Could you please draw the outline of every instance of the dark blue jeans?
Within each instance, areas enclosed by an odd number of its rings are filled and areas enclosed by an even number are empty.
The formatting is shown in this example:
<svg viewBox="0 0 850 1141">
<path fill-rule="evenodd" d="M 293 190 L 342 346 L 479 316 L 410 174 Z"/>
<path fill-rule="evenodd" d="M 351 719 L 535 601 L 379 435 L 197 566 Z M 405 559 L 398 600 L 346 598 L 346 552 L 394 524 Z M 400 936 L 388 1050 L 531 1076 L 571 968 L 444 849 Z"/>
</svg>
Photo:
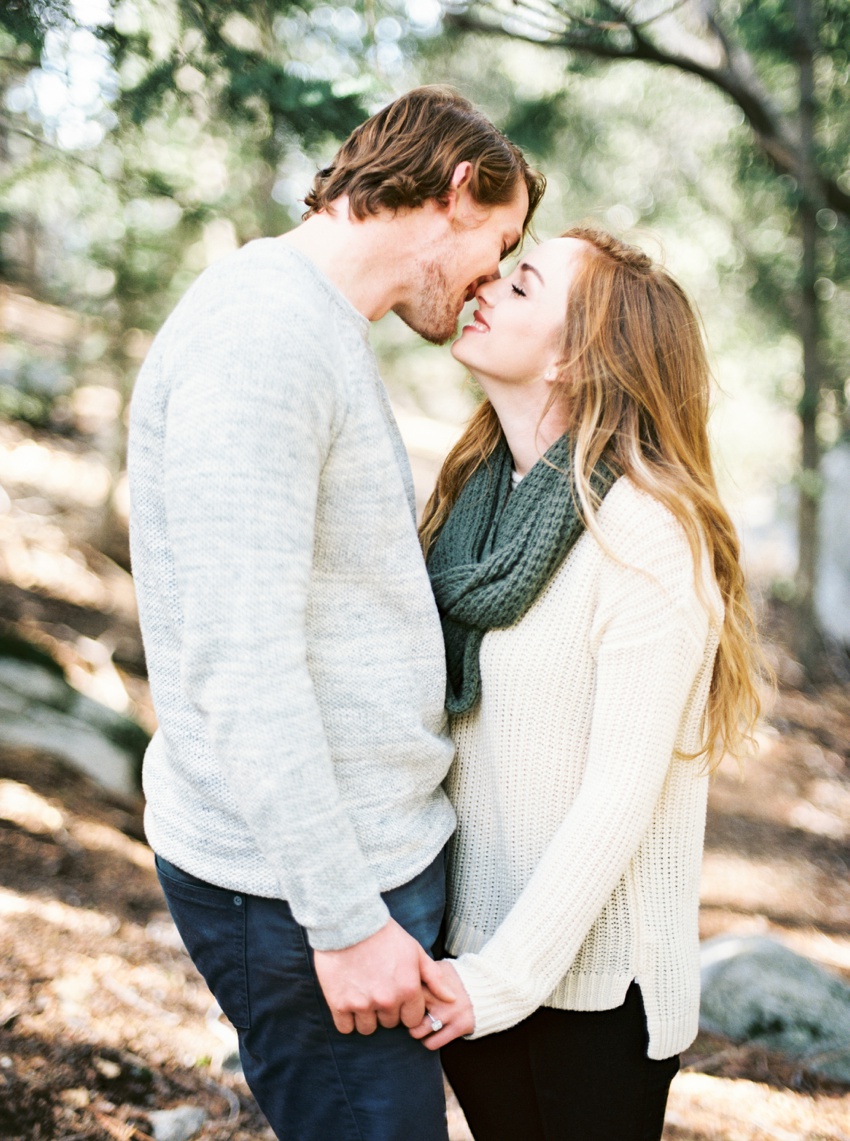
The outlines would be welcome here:
<svg viewBox="0 0 850 1141">
<path fill-rule="evenodd" d="M 223 1010 L 237 1030 L 244 1075 L 257 1101 L 280 1141 L 447 1141 L 445 1104 L 439 1058 L 410 1037 L 405 1027 L 378 1028 L 372 1036 L 342 1035 L 336 1029 L 315 975 L 312 950 L 285 902 L 238 893 L 207 884 L 157 856 L 157 869 L 168 907 L 187 950 Z M 412 881 L 383 895 L 392 916 L 430 952 L 438 934 L 444 907 L 444 861 L 442 856 Z"/>
</svg>

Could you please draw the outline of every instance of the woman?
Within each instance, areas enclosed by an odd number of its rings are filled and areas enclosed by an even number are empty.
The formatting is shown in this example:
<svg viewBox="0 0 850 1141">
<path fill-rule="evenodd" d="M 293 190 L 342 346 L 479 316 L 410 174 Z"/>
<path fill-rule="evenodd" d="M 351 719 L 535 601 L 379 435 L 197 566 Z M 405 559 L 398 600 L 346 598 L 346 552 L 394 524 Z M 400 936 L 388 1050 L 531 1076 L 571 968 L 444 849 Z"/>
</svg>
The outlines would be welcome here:
<svg viewBox="0 0 850 1141">
<path fill-rule="evenodd" d="M 460 819 L 451 850 L 444 980 L 458 997 L 453 1004 L 429 998 L 430 1016 L 412 1034 L 437 1049 L 477 1141 L 647 1141 L 661 1136 L 668 1086 L 698 1023 L 698 891 L 709 764 L 723 750 L 737 747 L 757 716 L 752 625 L 733 527 L 717 496 L 707 441 L 708 370 L 697 317 L 680 287 L 643 253 L 598 230 L 578 228 L 531 251 L 508 279 L 487 282 L 477 293 L 478 309 L 452 350 L 478 381 L 487 397 L 447 460 L 423 520 L 422 538 L 444 627 L 449 677 L 448 704 L 458 753 L 447 785 Z"/>
</svg>

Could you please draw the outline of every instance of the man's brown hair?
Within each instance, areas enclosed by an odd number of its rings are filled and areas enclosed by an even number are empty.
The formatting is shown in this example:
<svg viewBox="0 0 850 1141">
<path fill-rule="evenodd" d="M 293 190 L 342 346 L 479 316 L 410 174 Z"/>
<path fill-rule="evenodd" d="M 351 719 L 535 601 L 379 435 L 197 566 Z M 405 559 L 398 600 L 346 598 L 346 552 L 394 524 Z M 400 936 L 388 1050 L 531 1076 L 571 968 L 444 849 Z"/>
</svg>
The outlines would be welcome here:
<svg viewBox="0 0 850 1141">
<path fill-rule="evenodd" d="M 447 86 L 424 86 L 410 91 L 361 124 L 344 143 L 329 166 L 319 171 L 305 200 L 306 217 L 326 209 L 335 199 L 347 194 L 352 215 L 361 220 L 380 211 L 421 206 L 431 198 L 445 204 L 455 169 L 460 162 L 469 161 L 473 169 L 469 187 L 473 200 L 483 206 L 497 206 L 512 201 L 522 178 L 528 191 L 529 205 L 524 224 L 526 230 L 545 189 L 545 177 L 531 168 L 520 151 L 460 94 Z"/>
</svg>

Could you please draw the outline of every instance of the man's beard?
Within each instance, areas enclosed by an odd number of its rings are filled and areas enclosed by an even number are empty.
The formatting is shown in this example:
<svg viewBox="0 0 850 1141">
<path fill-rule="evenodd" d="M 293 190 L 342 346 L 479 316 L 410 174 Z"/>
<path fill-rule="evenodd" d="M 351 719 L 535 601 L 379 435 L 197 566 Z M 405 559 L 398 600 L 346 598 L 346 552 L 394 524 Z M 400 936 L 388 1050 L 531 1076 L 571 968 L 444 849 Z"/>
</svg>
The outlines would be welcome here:
<svg viewBox="0 0 850 1141">
<path fill-rule="evenodd" d="M 441 266 L 435 262 L 427 262 L 421 268 L 421 286 L 419 294 L 410 304 L 396 307 L 394 311 L 408 326 L 430 343 L 442 345 L 456 334 L 461 305 L 451 297 L 448 283 Z"/>
</svg>

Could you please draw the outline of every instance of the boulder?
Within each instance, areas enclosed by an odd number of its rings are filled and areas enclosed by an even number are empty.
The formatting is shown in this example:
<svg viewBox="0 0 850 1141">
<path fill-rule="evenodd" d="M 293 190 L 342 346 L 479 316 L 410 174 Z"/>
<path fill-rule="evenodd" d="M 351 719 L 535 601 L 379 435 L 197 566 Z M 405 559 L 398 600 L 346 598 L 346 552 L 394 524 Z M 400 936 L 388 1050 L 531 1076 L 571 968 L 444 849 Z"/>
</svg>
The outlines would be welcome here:
<svg viewBox="0 0 850 1141">
<path fill-rule="evenodd" d="M 704 942 L 701 949 L 702 994 L 700 1024 L 705 1031 L 723 1034 L 739 1042 L 754 1042 L 803 1062 L 808 1069 L 837 1080 L 850 1082 L 850 987 L 843 980 L 775 940 L 756 936 L 723 936 Z"/>
<path fill-rule="evenodd" d="M 0 649 L 0 743 L 38 749 L 60 757 L 93 778 L 110 791 L 133 798 L 139 792 L 141 761 L 149 737 L 137 723 L 79 693 L 65 680 L 61 667 L 55 663 L 21 655 L 7 656 Z"/>
<path fill-rule="evenodd" d="M 200 1131 L 207 1118 L 207 1113 L 202 1108 L 191 1106 L 179 1106 L 172 1109 L 148 1112 L 148 1117 L 154 1141 L 188 1141 Z"/>
</svg>

